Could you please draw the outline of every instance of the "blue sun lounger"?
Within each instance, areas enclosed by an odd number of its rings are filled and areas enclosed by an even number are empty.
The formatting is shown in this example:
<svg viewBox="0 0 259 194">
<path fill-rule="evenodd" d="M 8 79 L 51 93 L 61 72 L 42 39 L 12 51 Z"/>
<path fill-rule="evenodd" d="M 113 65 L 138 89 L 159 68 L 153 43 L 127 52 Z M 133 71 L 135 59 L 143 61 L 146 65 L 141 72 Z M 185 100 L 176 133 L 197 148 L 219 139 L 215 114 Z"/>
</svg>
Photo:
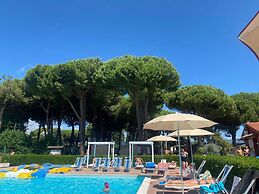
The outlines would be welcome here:
<svg viewBox="0 0 259 194">
<path fill-rule="evenodd" d="M 99 171 L 99 170 L 101 163 L 101 158 L 95 158 L 94 164 L 93 165 L 93 169 L 92 167 L 93 171 Z"/>
<path fill-rule="evenodd" d="M 103 159 L 103 163 L 102 170 L 105 171 L 109 171 L 110 163 L 110 158 L 105 158 Z"/>
<path fill-rule="evenodd" d="M 83 158 L 79 157 L 78 156 L 75 162 L 75 164 L 70 166 L 71 168 L 75 168 L 73 169 L 77 171 L 81 170 L 82 166 Z"/>
<path fill-rule="evenodd" d="M 122 158 L 117 157 L 117 158 L 114 159 L 114 163 L 113 166 L 114 172 L 119 172 L 121 168 L 122 164 Z"/>
<path fill-rule="evenodd" d="M 129 172 L 131 168 L 131 161 L 129 159 L 125 159 L 124 162 L 124 172 Z"/>
<path fill-rule="evenodd" d="M 146 162 L 145 165 L 144 172 L 147 173 L 149 172 L 154 173 L 155 167 L 155 163 L 151 162 Z"/>
</svg>

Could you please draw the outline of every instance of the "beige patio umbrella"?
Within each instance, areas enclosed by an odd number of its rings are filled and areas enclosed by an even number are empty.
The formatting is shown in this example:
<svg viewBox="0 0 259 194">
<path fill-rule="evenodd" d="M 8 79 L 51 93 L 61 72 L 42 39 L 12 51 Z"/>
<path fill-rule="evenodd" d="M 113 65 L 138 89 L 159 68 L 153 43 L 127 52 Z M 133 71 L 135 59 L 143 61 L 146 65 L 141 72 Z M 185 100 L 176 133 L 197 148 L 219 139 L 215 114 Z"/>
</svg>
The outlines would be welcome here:
<svg viewBox="0 0 259 194">
<path fill-rule="evenodd" d="M 210 127 L 216 124 L 218 124 L 214 122 L 199 116 L 190 114 L 184 114 L 181 113 L 177 114 L 169 114 L 155 118 L 144 124 L 144 129 L 148 129 L 158 131 L 162 130 L 171 131 L 177 131 L 178 137 L 179 160 L 180 164 L 180 169 L 182 188 L 182 194 L 184 194 L 183 181 L 182 163 L 181 159 L 180 146 L 180 133 L 179 135 L 180 130 L 187 130 L 199 128 L 205 128 Z"/>
<path fill-rule="evenodd" d="M 215 134 L 206 130 L 200 129 L 194 129 L 192 130 L 183 130 L 179 131 L 179 135 L 182 137 L 189 137 L 189 141 L 191 136 L 197 137 L 198 136 L 211 136 Z M 167 135 L 173 137 L 178 137 L 177 131 L 173 132 Z M 191 142 L 190 140 L 190 147 L 191 155 L 192 165 L 193 163 L 193 154 Z"/>
<path fill-rule="evenodd" d="M 177 141 L 176 139 L 168 136 L 158 135 L 159 136 L 155 136 L 145 141 L 152 142 L 161 142 L 161 154 L 163 160 L 163 151 L 162 142 Z"/>
<path fill-rule="evenodd" d="M 256 56 L 259 61 L 259 12 L 257 12 L 257 13 L 247 25 L 241 32 L 239 35 L 239 39 L 248 47 L 249 47 Z"/>
</svg>

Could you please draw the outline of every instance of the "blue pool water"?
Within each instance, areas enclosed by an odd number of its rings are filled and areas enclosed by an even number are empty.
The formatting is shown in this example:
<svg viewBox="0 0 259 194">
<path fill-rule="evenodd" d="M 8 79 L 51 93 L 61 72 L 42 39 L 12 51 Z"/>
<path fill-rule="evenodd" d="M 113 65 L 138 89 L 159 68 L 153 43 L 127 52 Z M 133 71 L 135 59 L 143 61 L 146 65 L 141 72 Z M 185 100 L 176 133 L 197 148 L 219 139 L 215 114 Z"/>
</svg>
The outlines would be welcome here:
<svg viewBox="0 0 259 194">
<path fill-rule="evenodd" d="M 144 178 L 140 176 L 107 176 L 103 175 L 93 176 L 80 176 L 58 175 L 50 175 L 45 178 L 41 179 L 0 179 L 0 193 L 3 194 L 103 194 L 104 183 L 109 181 L 110 187 L 110 194 L 133 194 L 137 192 Z"/>
</svg>

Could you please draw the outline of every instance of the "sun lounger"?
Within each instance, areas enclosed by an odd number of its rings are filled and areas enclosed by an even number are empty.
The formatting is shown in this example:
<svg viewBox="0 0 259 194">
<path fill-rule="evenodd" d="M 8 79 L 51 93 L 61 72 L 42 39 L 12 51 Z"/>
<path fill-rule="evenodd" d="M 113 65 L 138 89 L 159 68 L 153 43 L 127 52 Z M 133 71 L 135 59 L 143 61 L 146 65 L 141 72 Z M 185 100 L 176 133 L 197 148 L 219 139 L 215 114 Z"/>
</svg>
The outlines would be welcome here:
<svg viewBox="0 0 259 194">
<path fill-rule="evenodd" d="M 75 163 L 74 164 L 69 166 L 70 165 L 61 166 L 63 165 L 54 165 L 49 167 L 49 169 L 58 168 L 65 167 L 69 168 L 68 167 L 72 168 L 77 171 L 81 170 L 82 166 L 82 164 L 83 158 L 79 157 L 77 157 Z"/>
<path fill-rule="evenodd" d="M 225 188 L 224 184 L 221 180 L 220 182 L 212 184 L 209 186 L 200 186 L 200 194 L 215 193 L 213 194 L 222 193 L 228 193 L 226 189 Z"/>
<path fill-rule="evenodd" d="M 109 171 L 110 163 L 110 158 L 105 158 L 103 159 L 103 163 L 102 170 L 105 171 Z"/>
<path fill-rule="evenodd" d="M 131 168 L 131 161 L 129 159 L 125 159 L 124 162 L 124 172 L 129 172 Z"/>
<path fill-rule="evenodd" d="M 234 176 L 232 185 L 231 189 L 230 194 L 233 194 L 233 191 L 238 184 L 241 180 L 241 178 L 237 176 Z"/>
<path fill-rule="evenodd" d="M 231 165 L 231 166 L 226 164 L 223 168 L 219 175 L 218 176 L 215 181 L 217 182 L 221 182 L 220 181 L 224 183 L 225 183 L 226 180 L 229 174 L 233 167 L 233 165 Z"/>
<path fill-rule="evenodd" d="M 200 178 L 198 181 L 195 179 L 189 180 L 185 180 L 183 184 L 184 184 L 184 187 L 182 187 L 186 190 L 191 190 L 200 188 L 200 186 L 208 187 L 210 186 L 209 181 L 210 183 L 211 176 L 209 171 L 206 171 Z M 225 183 L 227 177 L 233 167 L 234 166 L 225 165 L 214 182 L 217 183 L 221 182 L 220 185 Z M 165 188 L 169 188 L 178 190 L 182 188 L 181 183 L 178 179 L 177 181 L 171 181 L 165 182 L 164 187 Z"/>
<path fill-rule="evenodd" d="M 99 170 L 101 163 L 101 158 L 96 158 L 94 159 L 93 168 L 92 166 L 93 171 L 99 171 Z"/>
<path fill-rule="evenodd" d="M 121 168 L 122 164 L 122 158 L 116 157 L 114 160 L 113 166 L 114 172 L 119 172 Z"/>
<path fill-rule="evenodd" d="M 154 173 L 155 167 L 155 163 L 151 162 L 146 162 L 145 165 L 145 169 L 144 167 L 143 172 L 148 173 L 149 172 Z"/>
<path fill-rule="evenodd" d="M 87 165 L 87 155 L 84 155 L 82 161 L 82 165 L 85 166 Z"/>
<path fill-rule="evenodd" d="M 135 169 L 143 169 L 144 167 L 144 162 L 142 158 L 136 158 L 135 161 Z"/>
<path fill-rule="evenodd" d="M 158 174 L 163 174 L 163 176 L 168 169 L 168 165 L 169 164 L 160 162 L 158 165 Z"/>
<path fill-rule="evenodd" d="M 79 157 L 77 157 L 75 163 L 69 167 L 74 168 L 78 167 L 80 162 L 81 162 L 81 158 Z M 54 166 L 54 165 L 53 164 L 53 166 Z"/>
<path fill-rule="evenodd" d="M 233 190 L 232 193 L 235 194 L 248 194 L 249 192 L 254 193 L 259 193 L 259 180 L 259 170 L 250 170 L 252 169 L 246 171 L 246 172 L 243 176 L 241 180 L 236 186 Z M 253 189 L 254 189 L 254 191 L 250 191 Z"/>
<path fill-rule="evenodd" d="M 177 166 L 176 162 L 172 161 L 170 164 L 169 162 L 168 169 L 175 169 Z"/>
</svg>

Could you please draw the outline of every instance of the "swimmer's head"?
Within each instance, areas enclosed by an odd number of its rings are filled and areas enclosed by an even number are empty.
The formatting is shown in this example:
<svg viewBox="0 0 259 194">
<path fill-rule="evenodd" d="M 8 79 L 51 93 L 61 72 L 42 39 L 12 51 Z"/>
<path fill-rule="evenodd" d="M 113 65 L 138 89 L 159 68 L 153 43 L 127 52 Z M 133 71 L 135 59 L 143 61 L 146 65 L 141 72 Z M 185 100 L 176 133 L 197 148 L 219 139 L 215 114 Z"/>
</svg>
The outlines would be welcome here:
<svg viewBox="0 0 259 194">
<path fill-rule="evenodd" d="M 104 183 L 105 188 L 109 188 L 109 183 L 107 182 Z"/>
</svg>

